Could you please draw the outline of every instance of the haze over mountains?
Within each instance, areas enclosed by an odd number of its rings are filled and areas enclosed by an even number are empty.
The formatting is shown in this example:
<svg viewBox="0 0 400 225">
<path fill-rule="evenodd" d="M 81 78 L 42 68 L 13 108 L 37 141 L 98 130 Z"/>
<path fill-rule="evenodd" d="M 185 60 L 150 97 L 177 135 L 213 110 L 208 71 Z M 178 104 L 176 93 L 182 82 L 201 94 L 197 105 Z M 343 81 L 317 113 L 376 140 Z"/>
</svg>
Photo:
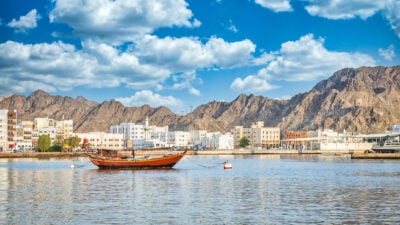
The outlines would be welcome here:
<svg viewBox="0 0 400 225">
<path fill-rule="evenodd" d="M 36 117 L 49 117 L 59 120 L 63 118 L 74 120 L 74 132 L 108 131 L 111 125 L 126 122 L 142 123 L 147 114 L 150 118 L 150 124 L 160 126 L 169 125 L 170 130 L 181 130 L 200 129 L 227 132 L 236 125 L 248 126 L 254 121 L 264 121 L 265 126 L 278 126 L 283 130 L 314 130 L 318 128 L 332 129 L 338 131 L 346 130 L 350 132 L 373 133 L 389 130 L 393 124 L 400 124 L 400 66 L 393 67 L 363 67 L 356 69 L 347 68 L 338 71 L 329 78 L 318 83 L 308 92 L 298 94 L 288 100 L 271 99 L 263 96 L 241 95 L 231 102 L 221 102 L 213 101 L 198 107 L 192 112 L 183 116 L 174 113 L 166 107 L 152 108 L 146 104 L 140 107 L 125 107 L 119 102 L 114 100 L 97 103 L 81 97 L 76 98 L 57 96 L 52 96 L 45 92 L 40 90 L 33 92 L 30 96 L 14 95 L 0 97 L 0 109 L 16 109 L 18 113 L 18 122 L 25 120 L 31 120 Z"/>
</svg>

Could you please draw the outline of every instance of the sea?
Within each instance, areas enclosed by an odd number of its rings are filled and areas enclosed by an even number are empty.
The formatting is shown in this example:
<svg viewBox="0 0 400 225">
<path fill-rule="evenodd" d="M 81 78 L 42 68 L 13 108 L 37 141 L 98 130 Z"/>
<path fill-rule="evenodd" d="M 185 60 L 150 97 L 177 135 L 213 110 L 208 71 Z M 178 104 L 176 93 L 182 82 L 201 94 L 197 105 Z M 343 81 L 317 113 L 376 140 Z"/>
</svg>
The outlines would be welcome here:
<svg viewBox="0 0 400 225">
<path fill-rule="evenodd" d="M 101 170 L 91 164 L 87 158 L 11 159 L 0 159 L 0 224 L 147 224 L 336 224 L 400 224 L 400 160 L 353 160 L 347 157 L 334 157 L 318 155 L 304 155 L 282 156 L 257 155 L 237 156 L 186 156 L 171 170 Z M 226 170 L 222 164 L 228 160 L 234 168 Z"/>
</svg>

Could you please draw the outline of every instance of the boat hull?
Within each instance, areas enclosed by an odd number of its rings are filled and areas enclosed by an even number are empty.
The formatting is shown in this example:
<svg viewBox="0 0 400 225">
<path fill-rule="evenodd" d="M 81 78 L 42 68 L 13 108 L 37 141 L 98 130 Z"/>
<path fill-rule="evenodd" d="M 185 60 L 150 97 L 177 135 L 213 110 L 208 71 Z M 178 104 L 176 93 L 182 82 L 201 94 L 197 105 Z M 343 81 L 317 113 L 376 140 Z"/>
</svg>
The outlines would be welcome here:
<svg viewBox="0 0 400 225">
<path fill-rule="evenodd" d="M 175 164 L 179 162 L 186 153 L 186 150 L 185 152 L 178 154 L 173 155 L 169 155 L 157 158 L 152 158 L 130 159 L 124 159 L 116 158 L 104 157 L 93 155 L 88 155 L 90 160 L 93 164 L 97 166 L 101 169 L 168 169 L 172 168 Z"/>
</svg>

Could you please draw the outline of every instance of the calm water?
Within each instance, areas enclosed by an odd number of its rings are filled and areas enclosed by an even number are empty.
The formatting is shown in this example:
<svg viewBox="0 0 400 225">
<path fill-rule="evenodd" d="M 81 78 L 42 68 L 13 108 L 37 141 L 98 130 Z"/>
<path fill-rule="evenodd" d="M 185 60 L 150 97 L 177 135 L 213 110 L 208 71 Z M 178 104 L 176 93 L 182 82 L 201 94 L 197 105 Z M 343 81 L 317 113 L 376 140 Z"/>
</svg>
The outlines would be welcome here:
<svg viewBox="0 0 400 225">
<path fill-rule="evenodd" d="M 118 170 L 99 170 L 85 158 L 40 160 L 36 159 L 0 159 L 0 224 L 400 224 L 400 161 L 369 160 L 364 161 L 325 157 L 287 158 L 276 159 L 263 156 L 246 157 L 220 156 L 189 156 L 177 164 L 173 170 L 152 170 L 140 171 Z M 233 165 L 233 170 L 224 170 L 222 163 L 228 159 Z M 69 168 L 72 163 L 78 166 L 74 169 Z"/>
</svg>

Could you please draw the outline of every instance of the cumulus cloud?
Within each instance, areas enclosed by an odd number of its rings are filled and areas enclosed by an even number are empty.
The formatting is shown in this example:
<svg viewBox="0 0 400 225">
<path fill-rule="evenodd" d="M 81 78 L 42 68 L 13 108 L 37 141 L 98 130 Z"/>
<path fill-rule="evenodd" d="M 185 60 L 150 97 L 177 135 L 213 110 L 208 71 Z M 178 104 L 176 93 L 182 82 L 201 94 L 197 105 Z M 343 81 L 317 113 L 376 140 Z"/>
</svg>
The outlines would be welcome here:
<svg viewBox="0 0 400 225">
<path fill-rule="evenodd" d="M 389 21 L 392 28 L 397 34 L 400 39 L 400 1 L 392 0 L 390 0 L 388 4 L 386 6 L 384 10 L 384 14 L 385 16 L 388 20 Z"/>
<path fill-rule="evenodd" d="M 141 90 L 143 91 L 136 92 L 133 96 L 122 98 L 117 98 L 116 100 L 120 102 L 126 106 L 141 106 L 145 104 L 147 104 L 151 106 L 151 107 L 155 107 L 164 106 L 170 108 L 176 108 L 182 106 L 183 104 L 181 100 L 177 99 L 172 96 L 162 96 L 149 90 Z"/>
<path fill-rule="evenodd" d="M 260 87 L 268 87 L 265 84 L 272 80 L 300 81 L 321 79 L 331 75 L 336 71 L 342 68 L 350 67 L 371 66 L 376 64 L 373 58 L 367 55 L 355 52 L 356 53 L 329 51 L 324 46 L 324 39 L 320 38 L 314 38 L 313 34 L 308 34 L 295 41 L 289 41 L 282 44 L 280 50 L 269 55 L 275 57 L 267 63 L 265 67 L 259 70 L 256 75 L 251 75 L 242 80 L 239 78 L 232 83 L 231 88 L 237 91 L 246 90 L 254 90 L 261 91 Z M 263 90 L 269 90 L 271 89 L 265 88 Z M 263 84 L 262 80 L 266 80 Z"/>
<path fill-rule="evenodd" d="M 200 26 L 201 22 L 194 18 L 192 13 L 188 8 L 188 4 L 183 0 L 167 0 L 163 1 L 151 0 L 116 0 L 112 1 L 96 0 L 87 1 L 75 0 L 56 0 L 54 8 L 50 13 L 50 22 L 65 23 L 72 27 L 79 35 L 112 43 L 117 44 L 128 41 L 131 41 L 136 37 L 151 33 L 156 29 L 163 27 L 181 26 L 188 27 L 193 27 Z"/>
<path fill-rule="evenodd" d="M 386 49 L 379 48 L 379 50 L 378 51 L 380 56 L 384 58 L 384 59 L 388 61 L 392 61 L 395 56 L 394 47 L 395 46 L 391 45 Z"/>
<path fill-rule="evenodd" d="M 275 12 L 282 12 L 289 11 L 293 11 L 292 7 L 289 0 L 255 0 L 255 2 L 263 7 L 267 8 Z"/>
<path fill-rule="evenodd" d="M 251 58 L 252 53 L 255 51 L 255 46 L 250 40 L 246 40 L 235 42 L 227 42 L 220 38 L 212 37 L 204 44 L 196 38 L 190 37 L 175 38 L 171 37 L 160 38 L 151 35 L 147 35 L 141 40 L 136 43 L 134 50 L 135 54 L 139 57 L 141 61 L 163 67 L 164 66 L 171 70 L 178 71 L 191 71 L 198 68 L 204 68 L 213 67 L 226 68 L 237 67 L 248 63 Z"/>
<path fill-rule="evenodd" d="M 392 28 L 397 34 L 400 38 L 400 1 L 396 0 L 381 0 L 377 1 L 363 0 L 334 0 L 326 1 L 312 0 L 308 0 L 309 4 L 305 8 L 309 14 L 314 16 L 318 16 L 330 19 L 349 19 L 359 17 L 365 20 L 378 12 L 382 12 L 384 16 L 389 22 Z"/>
<path fill-rule="evenodd" d="M 196 75 L 196 71 L 209 68 L 229 68 L 248 64 L 256 46 L 249 40 L 228 43 L 219 38 L 212 37 L 204 44 L 196 38 L 173 38 L 169 37 L 163 38 L 147 35 L 141 40 L 122 52 L 119 48 L 109 44 L 96 42 L 90 39 L 82 41 L 82 49 L 77 49 L 72 45 L 61 42 L 34 44 L 26 44 L 10 41 L 0 44 L 0 75 L 16 81 L 30 81 L 25 84 L 28 91 L 38 85 L 27 87 L 35 82 L 61 90 L 70 90 L 78 86 L 86 86 L 98 88 L 123 86 L 133 89 L 152 88 L 156 90 L 161 90 L 168 79 L 173 82 L 167 89 L 187 89 L 189 93 L 198 96 L 201 92 L 192 86 L 196 84 L 201 84 L 201 80 Z M 49 88 L 42 88 L 46 90 L 52 90 Z"/>
<path fill-rule="evenodd" d="M 36 9 L 32 9 L 29 13 L 24 16 L 20 16 L 20 17 L 18 20 L 14 19 L 6 25 L 17 30 L 14 31 L 19 32 L 25 32 L 30 29 L 36 28 L 37 26 L 37 22 L 40 18 L 40 15 L 38 14 Z"/>
<path fill-rule="evenodd" d="M 161 68 L 157 68 L 150 65 L 142 65 L 135 56 L 127 53 L 121 53 L 111 46 L 105 44 L 85 43 L 83 50 L 78 50 L 72 45 L 57 42 L 49 44 L 24 44 L 11 41 L 0 44 L 0 76 L 9 80 L 9 83 L 17 83 L 26 90 L 33 90 L 37 89 L 39 83 L 46 86 L 45 90 L 69 90 L 75 87 L 83 85 L 91 87 L 116 87 L 120 85 L 135 86 L 142 88 L 155 86 L 159 83 L 165 81 L 171 72 Z"/>
<path fill-rule="evenodd" d="M 237 92 L 252 93 L 258 93 L 267 91 L 279 88 L 278 86 L 272 85 L 265 79 L 261 78 L 257 76 L 250 75 L 243 79 L 239 78 L 236 78 L 231 85 L 231 89 Z"/>
<path fill-rule="evenodd" d="M 324 46 L 324 39 L 320 38 L 315 39 L 313 34 L 308 34 L 295 41 L 289 41 L 281 45 L 281 49 L 275 54 L 275 59 L 268 63 L 268 65 L 263 69 L 259 71 L 259 75 L 271 79 L 279 79 L 291 81 L 306 80 L 314 80 L 329 76 L 334 72 L 339 69 L 347 67 L 356 67 L 376 64 L 373 58 L 367 55 L 355 52 L 356 53 L 329 51 Z"/>
<path fill-rule="evenodd" d="M 357 16 L 363 19 L 365 19 L 373 15 L 378 11 L 382 9 L 387 4 L 387 0 L 374 1 L 366 0 L 343 0 L 327 1 L 309 0 L 310 5 L 305 7 L 308 13 L 314 16 L 319 16 L 330 19 L 347 19 L 357 17 Z"/>
</svg>

